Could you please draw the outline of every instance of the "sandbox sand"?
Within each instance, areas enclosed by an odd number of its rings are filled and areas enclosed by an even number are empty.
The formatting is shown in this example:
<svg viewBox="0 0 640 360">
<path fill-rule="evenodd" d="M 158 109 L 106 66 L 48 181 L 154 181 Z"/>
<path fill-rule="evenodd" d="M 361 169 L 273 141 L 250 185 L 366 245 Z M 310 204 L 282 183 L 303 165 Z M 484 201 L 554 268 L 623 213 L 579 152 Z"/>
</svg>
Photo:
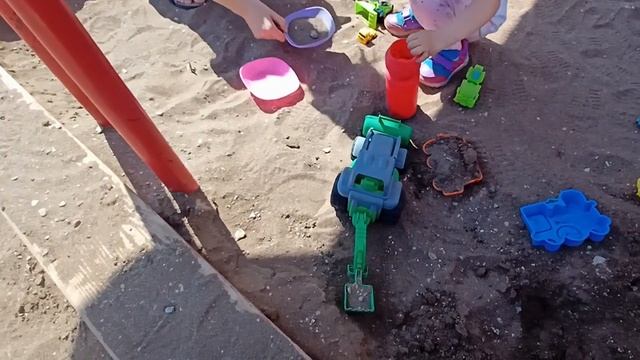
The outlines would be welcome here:
<svg viewBox="0 0 640 360">
<path fill-rule="evenodd" d="M 73 0 L 75 11 L 138 99 L 202 185 L 203 195 L 189 214 L 177 213 L 155 183 L 135 179 L 141 168 L 127 169 L 128 160 L 112 133 L 96 134 L 94 123 L 26 47 L 6 30 L 0 31 L 0 62 L 55 116 L 114 168 L 124 167 L 134 187 L 174 226 L 195 243 L 213 264 L 314 358 L 439 358 L 446 359 L 585 358 L 640 357 L 640 347 L 631 334 L 639 328 L 640 277 L 640 207 L 632 185 L 640 175 L 640 135 L 632 121 L 640 114 L 640 8 L 626 0 L 511 0 L 508 21 L 498 33 L 471 47 L 472 63 L 484 64 L 487 74 L 478 106 L 463 111 L 450 100 L 461 77 L 440 91 L 420 92 L 418 115 L 408 123 L 414 127 L 414 141 L 419 145 L 439 132 L 457 133 L 474 142 L 486 179 L 457 198 L 446 198 L 429 187 L 432 179 L 420 150 L 412 150 L 403 176 L 407 205 L 398 226 L 373 225 L 368 246 L 369 275 L 365 283 L 375 286 L 376 315 L 349 317 L 342 312 L 342 293 L 353 240 L 349 219 L 337 216 L 328 201 L 335 174 L 349 164 L 350 147 L 365 114 L 384 111 L 384 52 L 394 38 L 385 33 L 372 48 L 360 46 L 354 38 L 364 23 L 353 15 L 353 1 L 271 1 L 274 8 L 284 15 L 310 5 L 324 6 L 333 13 L 338 27 L 333 40 L 316 49 L 297 50 L 285 44 L 253 40 L 243 21 L 212 3 L 192 11 L 177 10 L 168 0 Z M 520 206 L 549 197 L 570 186 L 585 191 L 613 221 L 613 233 L 600 245 L 589 244 L 552 255 L 532 248 L 517 211 Z M 265 114 L 241 86 L 237 69 L 249 60 L 274 55 L 288 62 L 303 81 L 304 99 L 295 106 Z M 208 201 L 216 204 L 224 225 L 207 208 Z M 232 237 L 239 228 L 247 234 L 237 242 Z M 607 258 L 604 264 L 592 265 L 595 255 Z"/>
</svg>

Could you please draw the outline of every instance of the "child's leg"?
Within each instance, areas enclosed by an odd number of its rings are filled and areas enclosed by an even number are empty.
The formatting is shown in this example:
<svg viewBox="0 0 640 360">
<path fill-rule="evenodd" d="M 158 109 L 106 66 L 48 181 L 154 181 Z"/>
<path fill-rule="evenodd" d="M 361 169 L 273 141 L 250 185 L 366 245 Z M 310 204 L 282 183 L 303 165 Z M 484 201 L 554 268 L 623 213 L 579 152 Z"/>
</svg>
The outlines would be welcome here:
<svg viewBox="0 0 640 360">
<path fill-rule="evenodd" d="M 392 35 L 399 37 L 405 37 L 414 32 L 425 29 L 428 30 L 435 30 L 455 17 L 456 12 L 461 10 L 470 4 L 472 0 L 410 0 L 409 6 L 399 12 L 388 15 L 385 19 L 385 26 Z M 452 43 L 452 48 L 459 48 L 460 42 Z"/>
<path fill-rule="evenodd" d="M 410 6 L 418 23 L 425 29 L 430 30 L 435 30 L 445 25 L 453 20 L 457 14 L 467 8 L 475 1 L 483 1 L 481 0 L 410 0 Z M 489 22 L 465 37 L 468 41 L 473 42 L 485 37 L 489 34 L 496 32 L 505 21 L 507 12 L 507 0 L 501 0 L 499 8 L 497 12 Z M 452 46 L 458 47 L 458 42 Z"/>
<path fill-rule="evenodd" d="M 456 16 L 456 14 L 462 11 L 470 5 L 475 0 L 410 0 L 410 5 L 413 10 L 415 17 L 422 27 L 427 30 L 436 30 L 450 23 Z M 459 48 L 460 39 L 450 46 L 453 48 Z"/>
<path fill-rule="evenodd" d="M 385 20 L 386 27 L 392 34 L 402 37 L 423 29 L 428 30 L 435 30 L 446 25 L 455 19 L 456 15 L 468 7 L 474 1 L 485 1 L 483 0 L 410 0 L 409 7 L 402 12 L 389 15 Z M 440 87 L 446 85 L 453 75 L 466 66 L 469 60 L 468 41 L 475 41 L 495 31 L 504 21 L 506 17 L 506 0 L 501 0 L 498 12 L 490 22 L 472 33 L 465 39 L 461 39 L 450 45 L 435 56 L 429 58 L 422 63 L 420 69 L 420 78 L 422 83 L 431 87 Z"/>
<path fill-rule="evenodd" d="M 466 40 L 460 39 L 447 47 L 435 56 L 429 58 L 422 63 L 420 69 L 420 79 L 423 84 L 430 87 L 441 87 L 447 84 L 453 75 L 466 66 L 469 60 L 468 43 Z M 424 29 L 431 30 L 436 30 L 446 25 L 454 19 L 457 13 L 463 10 L 470 5 L 473 0 L 410 0 L 415 16 Z"/>
</svg>

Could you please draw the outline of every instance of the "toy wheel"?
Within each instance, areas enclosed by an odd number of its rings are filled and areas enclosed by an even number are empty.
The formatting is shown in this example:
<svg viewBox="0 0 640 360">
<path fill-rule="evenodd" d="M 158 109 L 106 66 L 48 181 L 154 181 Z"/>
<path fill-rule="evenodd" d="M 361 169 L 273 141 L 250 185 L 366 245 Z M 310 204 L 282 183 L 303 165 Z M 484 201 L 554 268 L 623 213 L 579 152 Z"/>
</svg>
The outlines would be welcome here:
<svg viewBox="0 0 640 360">
<path fill-rule="evenodd" d="M 336 178 L 333 185 L 330 200 L 331 206 L 337 211 L 344 212 L 346 213 L 348 209 L 348 199 L 340 195 L 338 191 L 338 184 L 340 177 L 342 173 L 339 173 Z"/>
<path fill-rule="evenodd" d="M 406 201 L 404 191 L 402 191 L 400 197 L 398 204 L 394 209 L 383 209 L 380 214 L 378 221 L 382 223 L 390 224 L 391 225 L 396 224 L 399 220 L 404 207 Z"/>
<path fill-rule="evenodd" d="M 359 136 L 355 138 L 355 139 L 352 146 L 351 157 L 352 160 L 356 159 L 358 156 L 364 145 L 366 139 L 363 137 Z"/>
</svg>

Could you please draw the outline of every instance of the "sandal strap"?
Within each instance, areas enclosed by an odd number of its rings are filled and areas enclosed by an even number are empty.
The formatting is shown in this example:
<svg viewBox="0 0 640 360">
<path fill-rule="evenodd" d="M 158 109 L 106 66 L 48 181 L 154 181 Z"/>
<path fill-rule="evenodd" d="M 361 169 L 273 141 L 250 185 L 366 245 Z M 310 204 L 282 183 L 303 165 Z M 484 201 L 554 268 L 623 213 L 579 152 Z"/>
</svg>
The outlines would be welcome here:
<svg viewBox="0 0 640 360">
<path fill-rule="evenodd" d="M 452 72 L 453 71 L 455 67 L 454 60 L 449 59 L 450 56 L 445 56 L 447 55 L 443 54 L 445 51 L 452 51 L 450 50 L 449 50 L 442 51 L 432 58 L 434 63 L 436 63 L 440 65 L 446 69 L 450 72 Z M 457 52 L 456 56 L 453 58 L 456 59 L 460 56 L 460 51 L 454 50 L 453 51 Z"/>
<path fill-rule="evenodd" d="M 398 25 L 403 26 L 407 22 L 412 21 L 416 21 L 414 15 L 413 10 L 409 8 L 410 9 L 405 9 L 402 11 L 396 13 L 397 21 Z"/>
<path fill-rule="evenodd" d="M 441 51 L 436 55 L 432 58 L 434 63 L 441 65 L 450 72 L 454 71 L 456 66 L 455 67 L 455 63 L 459 58 L 461 56 L 465 56 L 466 49 L 465 48 L 466 44 L 463 39 L 460 50 L 456 50 L 450 49 Z"/>
</svg>

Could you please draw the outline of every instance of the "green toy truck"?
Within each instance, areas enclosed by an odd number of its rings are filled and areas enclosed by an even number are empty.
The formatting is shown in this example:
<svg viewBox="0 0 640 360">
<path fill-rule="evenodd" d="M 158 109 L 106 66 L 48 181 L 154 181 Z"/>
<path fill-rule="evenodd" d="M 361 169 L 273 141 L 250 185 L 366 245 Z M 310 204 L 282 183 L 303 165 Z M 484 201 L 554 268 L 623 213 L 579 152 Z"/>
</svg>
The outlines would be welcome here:
<svg viewBox="0 0 640 360">
<path fill-rule="evenodd" d="M 356 0 L 355 3 L 355 14 L 363 17 L 369 28 L 376 30 L 378 26 L 380 20 L 384 19 L 387 15 L 393 11 L 393 5 L 385 1 L 377 1 L 373 0 L 369 1 L 365 0 Z"/>
<path fill-rule="evenodd" d="M 346 312 L 361 313 L 370 313 L 375 311 L 373 286 L 362 283 L 368 272 L 366 257 L 367 227 L 376 221 L 393 224 L 398 221 L 403 207 L 404 199 L 399 171 L 404 168 L 407 152 L 407 148 L 412 132 L 410 127 L 391 118 L 383 116 L 367 115 L 364 122 L 362 135 L 355 139 L 352 150 L 353 163 L 337 176 L 331 195 L 331 205 L 338 211 L 346 213 L 350 216 L 355 230 L 355 238 L 352 263 L 347 266 L 347 273 L 350 280 L 344 287 L 343 307 Z"/>
<path fill-rule="evenodd" d="M 455 96 L 453 100 L 460 105 L 469 108 L 473 108 L 478 100 L 482 84 L 485 78 L 485 73 L 483 65 L 474 65 L 468 69 L 466 77 L 458 88 Z"/>
</svg>

